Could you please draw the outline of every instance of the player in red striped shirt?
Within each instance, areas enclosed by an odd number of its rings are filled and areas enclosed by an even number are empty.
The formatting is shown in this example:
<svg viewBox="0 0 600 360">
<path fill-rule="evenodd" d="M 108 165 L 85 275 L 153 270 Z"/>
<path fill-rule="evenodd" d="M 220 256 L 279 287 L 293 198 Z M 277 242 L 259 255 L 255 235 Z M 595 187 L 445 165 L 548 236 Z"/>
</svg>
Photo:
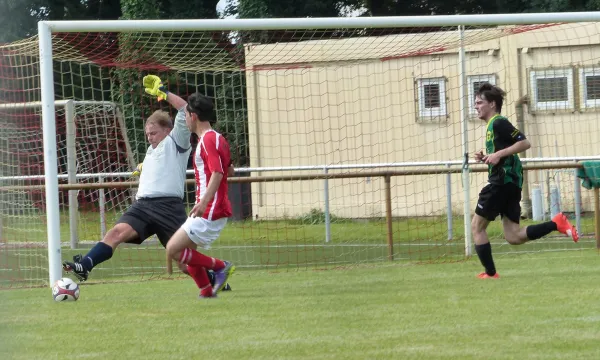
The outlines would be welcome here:
<svg viewBox="0 0 600 360">
<path fill-rule="evenodd" d="M 207 256 L 195 250 L 196 246 L 200 246 L 209 249 L 213 241 L 217 239 L 232 213 L 231 206 L 228 196 L 227 178 L 233 174 L 229 145 L 226 139 L 211 127 L 216 121 L 216 115 L 211 100 L 197 92 L 188 98 L 188 103 L 186 107 L 186 122 L 191 132 L 195 133 L 199 139 L 193 158 L 196 183 L 196 202 L 187 220 L 168 242 L 166 249 L 168 257 L 187 266 L 188 271 L 200 289 L 200 298 L 207 298 L 215 296 L 221 290 L 235 269 L 231 262 Z M 211 286 L 205 269 L 213 270 L 215 275 L 215 285 Z"/>
</svg>

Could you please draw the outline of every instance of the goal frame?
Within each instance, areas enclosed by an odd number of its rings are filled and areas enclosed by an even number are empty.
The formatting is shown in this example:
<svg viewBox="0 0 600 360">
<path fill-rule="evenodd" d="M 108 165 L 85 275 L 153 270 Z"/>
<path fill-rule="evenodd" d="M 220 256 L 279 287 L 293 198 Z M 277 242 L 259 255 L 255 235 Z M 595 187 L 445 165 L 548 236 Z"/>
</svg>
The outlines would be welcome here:
<svg viewBox="0 0 600 360">
<path fill-rule="evenodd" d="M 42 21 L 38 23 L 38 31 L 40 66 L 42 122 L 43 134 L 45 191 L 48 240 L 49 274 L 50 286 L 62 276 L 61 263 L 61 253 L 57 156 L 54 87 L 52 55 L 52 32 L 122 32 L 145 31 L 201 31 L 307 29 L 319 28 L 323 29 L 342 28 L 354 29 L 363 28 L 417 27 L 434 26 L 456 26 L 461 40 L 462 27 L 467 26 L 535 24 L 552 23 L 593 22 L 600 21 L 600 12 L 568 12 L 564 13 L 498 14 L 490 15 L 453 15 L 339 18 L 214 19 L 206 20 L 130 20 L 66 21 Z M 469 200 L 469 192 L 465 191 L 465 254 L 469 257 L 471 250 L 471 238 L 469 222 L 470 215 Z M 464 156 L 462 170 L 462 178 L 465 190 L 469 187 L 469 177 L 468 144 L 464 134 L 462 148 Z M 467 121 L 465 74 L 461 70 L 461 126 L 466 127 Z"/>
</svg>

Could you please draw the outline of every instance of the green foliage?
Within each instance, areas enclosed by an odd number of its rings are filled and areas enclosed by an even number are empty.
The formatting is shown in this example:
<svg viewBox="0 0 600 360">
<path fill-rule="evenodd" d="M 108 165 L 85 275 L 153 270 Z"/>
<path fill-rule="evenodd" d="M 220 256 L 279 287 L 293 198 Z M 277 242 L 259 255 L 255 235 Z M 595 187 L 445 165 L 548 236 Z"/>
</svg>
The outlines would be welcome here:
<svg viewBox="0 0 600 360">
<path fill-rule="evenodd" d="M 342 10 L 349 11 L 360 9 L 363 5 L 363 0 L 347 0 L 343 1 L 333 0 L 309 0 L 305 1 L 285 0 L 241 0 L 236 3 L 230 2 L 226 10 L 226 15 L 239 14 L 239 18 L 269 18 L 292 17 L 335 17 L 339 16 Z"/>
<path fill-rule="evenodd" d="M 600 0 L 588 0 L 585 5 L 585 9 L 588 11 L 596 11 L 600 10 Z"/>
<path fill-rule="evenodd" d="M 598 9 L 598 1 L 596 0 L 589 1 L 579 0 L 532 0 L 530 3 L 529 12 L 555 12 L 578 11 L 584 11 L 588 10 L 590 11 Z"/>
<path fill-rule="evenodd" d="M 4 0 L 0 0 L 0 21 L 3 25 L 3 30 L 0 34 L 0 43 L 10 42 L 22 39 L 37 34 L 37 22 L 43 20 L 71 20 L 106 19 L 118 19 L 121 14 L 121 5 L 119 0 Z"/>
<path fill-rule="evenodd" d="M 40 19 L 46 18 L 47 14 L 39 14 L 39 12 L 33 12 L 33 7 L 40 7 L 36 3 L 39 1 L 30 1 L 28 4 L 13 0 L 0 0 L 0 21 L 3 25 L 3 30 L 0 34 L 0 43 L 6 43 L 32 36 L 37 32 L 37 21 Z"/>
<path fill-rule="evenodd" d="M 225 15 L 228 16 L 236 15 L 237 14 L 239 18 L 259 18 L 266 17 L 270 13 L 268 5 L 265 0 L 243 0 L 236 2 L 229 2 L 225 10 Z"/>
<path fill-rule="evenodd" d="M 108 68 L 99 67 L 92 64 L 83 64 L 72 62 L 54 62 L 55 98 L 60 99 L 89 100 L 98 101 L 102 101 L 110 99 L 111 91 L 111 84 L 109 76 L 110 72 Z"/>
<path fill-rule="evenodd" d="M 186 98 L 189 94 L 198 91 L 214 99 L 217 110 L 218 121 L 215 127 L 226 136 L 231 146 L 234 164 L 239 167 L 248 165 L 247 113 L 245 103 L 245 75 L 241 72 L 217 72 L 209 71 L 187 72 L 179 72 L 174 70 L 165 73 L 159 74 L 170 91 Z M 123 18 L 130 19 L 144 19 L 217 18 L 216 6 L 218 2 L 214 0 L 206 1 L 198 0 L 187 2 L 165 0 L 161 1 L 155 0 L 150 1 L 140 0 L 121 0 L 123 7 Z M 127 120 L 128 130 L 134 122 L 140 122 L 153 110 L 149 97 L 137 89 L 132 89 L 131 83 L 140 83 L 142 75 L 139 71 L 126 69 L 115 69 L 113 73 L 115 86 L 114 96 L 123 107 L 132 107 L 124 112 L 130 115 Z M 143 52 L 136 48 L 135 34 L 130 41 L 127 34 L 120 34 L 120 46 L 123 56 L 134 62 L 144 63 L 144 59 L 135 59 Z M 145 142 L 142 131 L 130 134 L 130 139 L 136 138 L 136 143 L 141 144 L 137 150 L 139 161 L 145 150 Z M 157 39 L 157 41 L 178 41 L 176 36 L 174 39 Z M 164 47 L 179 45 L 175 42 Z M 150 68 L 148 72 L 157 73 Z"/>
<path fill-rule="evenodd" d="M 216 7 L 219 0 L 191 0 L 187 1 L 175 0 L 169 0 L 162 2 L 167 9 L 169 18 L 174 19 L 214 19 L 218 17 Z"/>
<path fill-rule="evenodd" d="M 420 15 L 471 14 L 521 13 L 526 12 L 557 12 L 580 11 L 591 11 L 600 9 L 600 1 L 596 0 L 535 0 L 531 1 L 517 0 L 500 0 L 491 2 L 482 0 L 450 1 L 440 0 L 428 0 L 424 2 L 407 2 L 400 0 L 366 0 L 365 6 L 368 10 L 367 14 L 374 16 L 415 15 Z"/>
<path fill-rule="evenodd" d="M 310 225 L 325 224 L 326 220 L 324 211 L 320 209 L 313 208 L 307 213 L 295 219 L 288 221 L 292 224 Z M 330 223 L 339 223 L 352 222 L 352 220 L 338 217 L 333 214 L 330 214 Z"/>
<path fill-rule="evenodd" d="M 122 18 L 130 20 L 141 19 L 160 19 L 162 16 L 161 5 L 162 1 L 158 0 L 121 0 Z"/>
<path fill-rule="evenodd" d="M 310 17 L 336 16 L 354 11 L 363 12 L 365 16 L 422 15 L 438 14 L 505 13 L 564 11 L 591 11 L 600 9 L 600 0 L 500 0 L 491 2 L 482 0 L 451 1 L 439 0 L 429 0 L 422 2 L 408 2 L 400 0 L 312 0 L 305 1 L 284 0 L 242 0 L 228 2 L 224 16 L 237 15 L 241 18 Z M 162 19 L 203 18 L 212 19 L 217 18 L 216 6 L 219 0 L 84 0 L 0 0 L 0 21 L 3 25 L 3 30 L 0 34 L 0 43 L 11 42 L 37 34 L 37 21 L 44 20 L 118 19 L 121 15 L 125 19 Z"/>
<path fill-rule="evenodd" d="M 135 130 L 144 128 L 144 115 L 148 116 L 151 112 L 151 97 L 143 95 L 142 80 L 143 74 L 135 68 L 117 68 L 112 69 L 111 75 L 112 81 L 112 96 L 114 101 L 122 107 L 129 139 L 132 144 L 136 144 L 137 148 L 132 149 L 137 161 L 141 162 L 146 151 L 147 145 L 144 132 Z M 160 0 L 121 0 L 122 12 L 122 19 L 134 20 L 139 19 L 159 19 L 161 15 Z M 137 43 L 137 33 L 120 33 L 118 37 L 120 52 L 120 58 L 116 60 L 130 62 L 143 61 L 141 53 Z"/>
<path fill-rule="evenodd" d="M 112 86 L 112 93 L 113 101 L 121 106 L 125 119 L 126 128 L 128 132 L 127 136 L 132 145 L 137 145 L 137 148 L 132 148 L 136 161 L 139 162 L 143 161 L 143 156 L 146 152 L 147 147 L 144 132 L 140 131 L 136 131 L 136 129 L 144 129 L 144 108 L 150 109 L 150 98 L 143 95 L 143 91 L 141 81 L 142 75 L 136 70 L 119 68 L 115 68 L 111 70 Z"/>
<path fill-rule="evenodd" d="M 246 105 L 246 78 L 244 72 L 222 72 L 216 78 L 218 83 L 222 85 L 217 88 L 215 96 L 215 103 L 217 110 L 217 115 L 218 121 L 214 128 L 224 135 L 230 144 L 232 160 L 236 167 L 242 167 L 249 166 L 248 127 L 248 115 Z"/>
<path fill-rule="evenodd" d="M 172 0 L 120 0 L 122 6 L 123 18 L 128 19 L 200 19 L 204 18 L 208 19 L 217 18 L 217 14 L 216 7 L 219 0 L 192 0 L 188 1 Z"/>
<path fill-rule="evenodd" d="M 237 3 L 229 5 L 226 12 L 229 16 L 237 13 L 242 18 L 310 17 L 339 16 L 343 13 L 361 13 L 365 16 L 400 16 L 423 15 L 470 14 L 485 14 L 535 12 L 591 11 L 599 9 L 600 0 L 535 0 L 531 1 L 517 0 L 500 0 L 491 2 L 483 0 L 448 1 L 444 0 L 430 0 L 414 2 L 399 0 L 345 0 L 341 1 L 329 0 L 320 1 L 312 0 L 301 2 L 290 0 L 241 0 Z"/>
</svg>

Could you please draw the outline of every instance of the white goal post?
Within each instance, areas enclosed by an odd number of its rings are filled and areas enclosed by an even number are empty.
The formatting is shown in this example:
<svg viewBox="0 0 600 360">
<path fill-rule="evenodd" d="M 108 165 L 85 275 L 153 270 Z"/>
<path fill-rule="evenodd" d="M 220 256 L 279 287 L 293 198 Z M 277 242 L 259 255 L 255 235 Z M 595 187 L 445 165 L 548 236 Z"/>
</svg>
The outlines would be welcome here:
<svg viewBox="0 0 600 360">
<path fill-rule="evenodd" d="M 59 202 L 55 113 L 56 106 L 54 92 L 52 34 L 57 33 L 82 32 L 134 32 L 157 31 L 220 31 L 306 29 L 350 29 L 373 28 L 430 27 L 452 26 L 457 28 L 456 37 L 457 42 L 462 40 L 462 26 L 479 26 L 587 22 L 600 22 L 600 12 L 567 13 L 513 14 L 396 17 L 325 18 L 289 19 L 242 19 L 196 20 L 74 21 L 42 21 L 38 25 L 41 86 L 41 105 L 43 124 L 44 168 L 49 264 L 49 279 L 51 284 L 61 277 L 61 251 L 59 209 Z M 463 161 L 462 182 L 464 187 L 465 205 L 464 210 L 465 220 L 465 252 L 470 255 L 471 241 L 469 233 L 470 202 L 469 185 L 469 164 L 466 157 L 469 151 L 465 130 L 463 131 L 462 152 L 465 157 Z M 468 110 L 465 101 L 467 94 L 464 70 L 461 74 L 461 87 L 460 92 L 463 103 L 461 107 L 461 122 L 464 129 L 466 126 Z"/>
</svg>

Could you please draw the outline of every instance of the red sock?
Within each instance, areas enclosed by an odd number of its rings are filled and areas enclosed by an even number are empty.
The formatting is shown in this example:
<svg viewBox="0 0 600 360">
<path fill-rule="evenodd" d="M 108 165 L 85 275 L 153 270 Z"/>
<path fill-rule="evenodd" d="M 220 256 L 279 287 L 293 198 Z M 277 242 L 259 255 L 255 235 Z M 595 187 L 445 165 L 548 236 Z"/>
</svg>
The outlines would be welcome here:
<svg viewBox="0 0 600 360">
<path fill-rule="evenodd" d="M 225 265 L 223 261 L 216 258 L 209 257 L 195 250 L 187 248 L 181 253 L 180 260 L 179 258 L 180 263 L 195 267 L 204 267 L 211 270 L 219 270 L 224 269 Z"/>
<path fill-rule="evenodd" d="M 188 265 L 187 270 L 189 274 L 194 280 L 199 289 L 202 289 L 210 285 L 210 282 L 205 268 L 201 267 L 193 267 Z"/>
<path fill-rule="evenodd" d="M 213 295 L 213 290 L 212 285 L 211 287 L 210 284 L 204 288 L 201 289 L 200 294 L 205 297 L 212 297 Z"/>
</svg>

